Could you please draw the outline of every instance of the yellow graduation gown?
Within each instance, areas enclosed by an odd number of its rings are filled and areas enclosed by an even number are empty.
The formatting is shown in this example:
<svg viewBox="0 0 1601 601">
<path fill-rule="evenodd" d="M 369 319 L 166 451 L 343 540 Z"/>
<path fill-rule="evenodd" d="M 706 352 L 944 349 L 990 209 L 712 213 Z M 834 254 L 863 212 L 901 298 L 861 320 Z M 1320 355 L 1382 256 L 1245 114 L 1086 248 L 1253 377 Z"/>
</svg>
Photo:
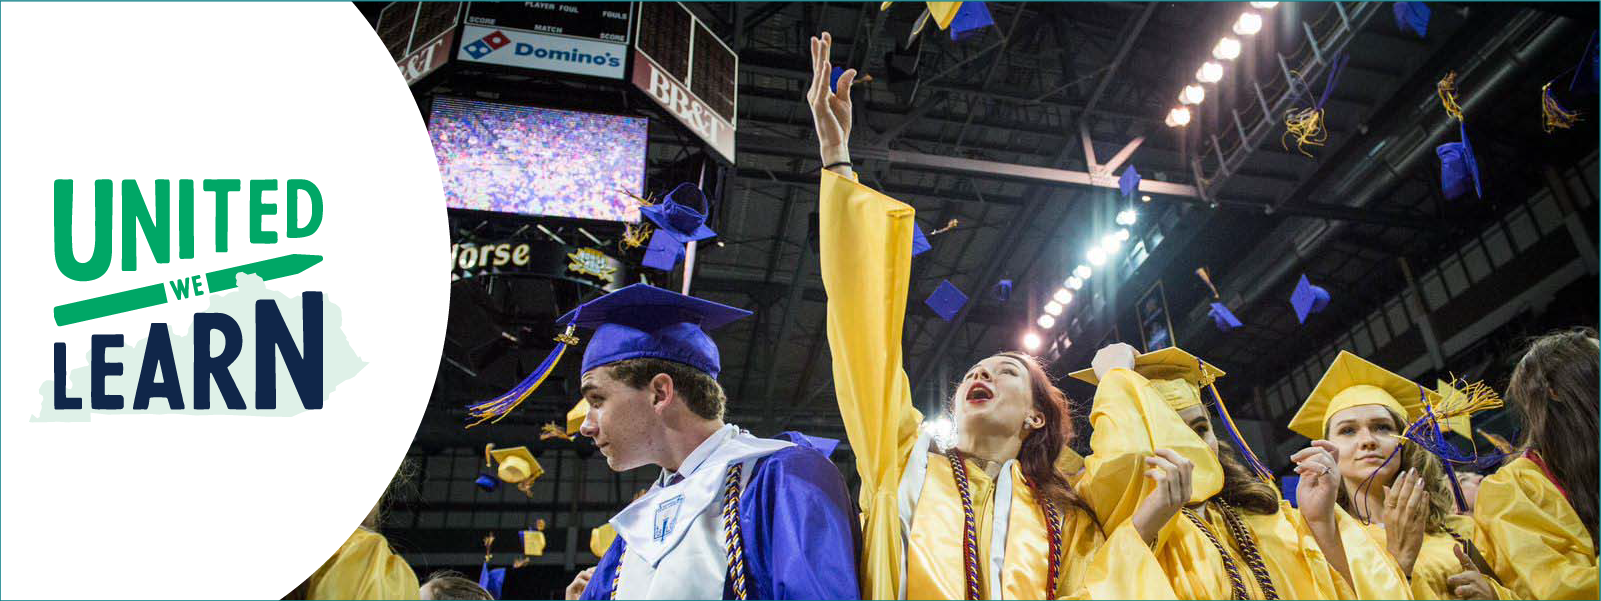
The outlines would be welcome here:
<svg viewBox="0 0 1601 601">
<path fill-rule="evenodd" d="M 1085 470 L 1077 488 L 1109 529 L 1125 523 L 1154 484 L 1144 476 L 1143 458 L 1158 448 L 1171 449 L 1194 462 L 1192 500 L 1208 500 L 1221 490 L 1223 478 L 1220 464 L 1202 440 L 1170 408 L 1147 379 L 1130 370 L 1120 369 L 1107 373 L 1098 386 L 1090 417 L 1094 432 L 1091 438 L 1092 454 L 1085 459 Z M 1300 513 L 1283 501 L 1278 512 L 1262 515 L 1238 511 L 1254 538 L 1278 596 L 1287 599 L 1411 598 L 1407 583 L 1382 546 L 1375 543 L 1358 522 L 1337 509 L 1338 525 L 1355 585 L 1355 591 L 1329 563 Z M 1161 529 L 1154 552 L 1176 595 L 1183 599 L 1230 599 L 1233 586 L 1216 547 L 1202 530 L 1181 514 Z M 1204 521 L 1232 558 L 1253 599 L 1263 595 L 1215 504 L 1208 502 L 1196 509 L 1204 512 Z"/>
<path fill-rule="evenodd" d="M 341 546 L 309 579 L 308 599 L 358 600 L 363 599 L 389 599 L 416 600 L 419 595 L 419 582 L 413 569 L 400 557 L 392 552 L 385 538 L 378 533 L 359 527 Z"/>
<path fill-rule="evenodd" d="M 1505 465 L 1481 483 L 1474 510 L 1475 543 L 1502 583 L 1523 599 L 1596 599 L 1598 592 L 1597 554 L 1587 530 L 1562 493 L 1536 464 L 1524 456 Z"/>
<path fill-rule="evenodd" d="M 923 451 L 919 433 L 922 416 L 912 403 L 908 378 L 903 369 L 901 341 L 908 294 L 914 209 L 834 172 L 823 171 L 820 186 L 821 272 L 828 295 L 827 327 L 837 399 L 862 482 L 860 496 L 865 524 L 860 567 L 864 598 L 965 598 L 961 539 L 965 521 L 948 459 L 944 455 Z M 1041 509 L 1014 466 L 999 476 L 1008 480 L 1012 494 L 1000 498 L 994 493 L 1000 483 L 969 459 L 967 467 L 977 529 L 981 587 L 984 598 L 1031 599 L 1069 596 L 1107 598 L 1172 598 L 1172 594 L 1147 548 L 1130 526 L 1105 538 L 1088 513 L 1062 506 L 1061 573 L 1056 591 L 1045 591 L 1048 548 Z M 991 525 L 1000 500 L 1008 506 L 999 591 L 993 590 Z M 903 486 L 918 491 L 915 507 L 903 514 Z M 922 482 L 905 482 L 908 465 L 922 466 Z"/>
<path fill-rule="evenodd" d="M 1464 572 L 1460 561 L 1454 553 L 1458 541 L 1447 533 L 1426 534 L 1410 576 L 1410 586 L 1414 599 L 1455 599 L 1452 589 L 1446 582 L 1449 577 Z M 1466 540 L 1473 540 L 1474 525 L 1471 518 L 1464 516 L 1448 516 L 1447 527 Z M 1386 531 L 1380 522 L 1366 524 L 1369 535 L 1381 546 L 1387 545 Z M 1505 601 L 1519 598 L 1515 593 L 1499 585 L 1491 575 L 1486 575 L 1500 600 Z"/>
</svg>

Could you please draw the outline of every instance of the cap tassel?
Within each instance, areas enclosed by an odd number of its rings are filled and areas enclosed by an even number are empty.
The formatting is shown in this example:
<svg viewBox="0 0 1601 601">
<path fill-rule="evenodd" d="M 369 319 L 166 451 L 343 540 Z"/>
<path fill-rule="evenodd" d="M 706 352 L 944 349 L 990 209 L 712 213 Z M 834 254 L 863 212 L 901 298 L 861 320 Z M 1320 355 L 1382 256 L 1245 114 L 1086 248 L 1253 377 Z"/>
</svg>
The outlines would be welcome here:
<svg viewBox="0 0 1601 601">
<path fill-rule="evenodd" d="M 1445 111 L 1450 117 L 1460 121 L 1464 119 L 1461 107 L 1457 104 L 1455 80 L 1457 74 L 1451 70 L 1437 85 L 1437 91 Z"/>
<path fill-rule="evenodd" d="M 556 346 L 540 365 L 513 389 L 493 399 L 469 406 L 469 418 L 478 420 L 466 426 L 470 428 L 488 421 L 492 423 L 497 422 L 523 402 L 541 385 L 554 369 L 567 348 L 578 343 L 578 338 L 574 335 L 576 324 L 575 319 L 560 336 L 555 337 Z"/>
<path fill-rule="evenodd" d="M 1286 132 L 1281 138 L 1281 144 L 1288 151 L 1286 138 L 1294 138 L 1297 143 L 1297 150 L 1309 158 L 1313 156 L 1305 150 L 1305 146 L 1323 146 L 1330 134 L 1325 121 L 1324 106 L 1336 85 L 1348 60 L 1348 55 L 1342 52 L 1330 65 L 1322 94 L 1312 107 L 1288 112 L 1285 117 Z M 1311 89 L 1303 81 L 1302 86 L 1307 92 Z"/>
<path fill-rule="evenodd" d="M 1543 129 L 1547 133 L 1552 133 L 1557 129 L 1568 129 L 1580 120 L 1580 113 L 1576 111 L 1570 111 L 1561 106 L 1551 91 L 1551 82 L 1547 82 L 1542 88 Z"/>
<path fill-rule="evenodd" d="M 1501 406 L 1502 402 L 1493 389 L 1479 382 L 1465 385 L 1453 393 L 1446 396 L 1437 404 L 1428 402 L 1426 390 L 1419 385 L 1424 411 L 1422 416 L 1406 428 L 1402 435 L 1405 439 L 1417 444 L 1440 459 L 1460 511 L 1467 511 L 1466 502 L 1452 464 L 1463 464 L 1476 465 L 1480 458 L 1476 448 L 1466 453 L 1448 441 L 1440 427 L 1440 422 L 1448 418 L 1472 414 L 1476 412 Z"/>
<path fill-rule="evenodd" d="M 572 437 L 565 431 L 564 427 L 558 425 L 554 423 L 546 423 L 541 428 L 541 432 L 539 436 L 540 440 L 549 440 L 555 438 L 571 441 Z"/>
<path fill-rule="evenodd" d="M 1266 467 L 1255 454 L 1240 434 L 1227 409 L 1226 405 L 1215 387 L 1215 379 L 1208 374 L 1204 362 L 1197 360 L 1200 364 L 1201 384 L 1210 391 L 1222 425 L 1232 444 L 1240 453 L 1255 477 L 1267 484 L 1273 485 L 1274 481 L 1271 470 Z"/>
</svg>

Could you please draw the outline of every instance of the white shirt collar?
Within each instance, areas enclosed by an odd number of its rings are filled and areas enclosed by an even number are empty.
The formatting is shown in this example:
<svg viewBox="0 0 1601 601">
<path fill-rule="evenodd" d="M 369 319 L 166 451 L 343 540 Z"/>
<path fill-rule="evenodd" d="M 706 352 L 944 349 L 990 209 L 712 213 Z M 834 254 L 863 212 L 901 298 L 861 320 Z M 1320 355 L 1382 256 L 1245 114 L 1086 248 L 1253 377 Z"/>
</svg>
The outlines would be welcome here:
<svg viewBox="0 0 1601 601">
<path fill-rule="evenodd" d="M 738 427 L 732 424 L 726 424 L 709 436 L 687 456 L 681 464 L 678 471 L 663 469 L 657 481 L 657 486 L 666 486 L 673 477 L 681 474 L 686 478 L 693 474 L 720 446 L 738 432 Z"/>
</svg>

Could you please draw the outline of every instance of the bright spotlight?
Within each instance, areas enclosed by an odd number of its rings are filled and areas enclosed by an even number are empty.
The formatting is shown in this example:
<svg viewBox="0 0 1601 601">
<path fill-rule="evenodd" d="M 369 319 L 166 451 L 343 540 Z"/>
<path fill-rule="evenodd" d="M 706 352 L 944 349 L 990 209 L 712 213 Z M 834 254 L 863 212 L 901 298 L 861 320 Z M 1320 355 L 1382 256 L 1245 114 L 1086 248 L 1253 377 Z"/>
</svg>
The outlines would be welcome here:
<svg viewBox="0 0 1601 601">
<path fill-rule="evenodd" d="M 1179 107 L 1171 110 L 1164 123 L 1170 127 L 1182 127 L 1187 125 L 1191 119 L 1191 115 L 1189 109 L 1184 107 Z"/>
<path fill-rule="evenodd" d="M 1045 313 L 1051 316 L 1058 316 L 1063 309 L 1062 305 L 1054 301 L 1049 301 L 1044 305 L 1043 309 Z"/>
<path fill-rule="evenodd" d="M 1260 15 L 1254 12 L 1247 11 L 1242 13 L 1236 22 L 1233 26 L 1233 32 L 1239 35 L 1253 35 L 1259 32 L 1262 27 L 1262 19 Z"/>
<path fill-rule="evenodd" d="M 1254 8 L 1265 10 L 1271 9 L 1275 7 L 1279 2 L 1250 2 L 1250 6 Z"/>
<path fill-rule="evenodd" d="M 1230 37 L 1223 37 L 1213 49 L 1212 54 L 1215 58 L 1223 60 L 1233 60 L 1239 56 L 1241 49 L 1241 45 L 1238 39 Z"/>
<path fill-rule="evenodd" d="M 1086 280 L 1090 278 L 1092 274 L 1091 268 L 1087 265 L 1079 264 L 1072 273 L 1081 280 Z"/>
<path fill-rule="evenodd" d="M 1071 290 L 1078 290 L 1082 288 L 1083 280 L 1075 275 L 1068 278 L 1065 283 L 1066 287 Z"/>
<path fill-rule="evenodd" d="M 1103 236 L 1100 247 L 1109 255 L 1116 252 L 1121 246 L 1122 241 L 1127 238 L 1120 239 L 1115 233 L 1109 233 Z"/>
<path fill-rule="evenodd" d="M 1120 228 L 1114 235 L 1116 239 L 1120 242 L 1126 241 L 1130 237 L 1130 233 L 1128 229 L 1124 228 Z"/>
<path fill-rule="evenodd" d="M 1115 220 L 1117 224 L 1128 226 L 1133 225 L 1137 220 L 1137 212 L 1131 208 L 1120 211 L 1117 215 Z"/>
<path fill-rule="evenodd" d="M 1059 288 L 1053 295 L 1052 300 L 1065 306 L 1067 304 L 1071 302 L 1073 295 L 1071 291 L 1066 288 Z"/>
<path fill-rule="evenodd" d="M 1141 199 L 1143 203 L 1144 202 L 1149 202 L 1152 200 L 1151 196 L 1147 195 L 1142 195 Z"/>
<path fill-rule="evenodd" d="M 1192 84 L 1184 87 L 1179 97 L 1179 101 L 1183 104 L 1191 104 L 1189 105 L 1200 104 L 1205 98 L 1205 91 L 1203 87 L 1197 84 Z"/>
<path fill-rule="evenodd" d="M 1200 67 L 1196 73 L 1196 79 L 1202 83 L 1215 83 L 1221 80 L 1224 73 L 1223 65 L 1215 61 L 1208 60 Z"/>
<path fill-rule="evenodd" d="M 1044 329 L 1051 329 L 1055 324 L 1055 318 L 1050 315 L 1041 315 L 1037 321 L 1037 325 Z"/>
<path fill-rule="evenodd" d="M 1102 247 L 1096 246 L 1087 252 L 1086 257 L 1089 263 L 1094 266 L 1099 266 L 1105 263 L 1106 253 Z"/>
<path fill-rule="evenodd" d="M 1041 343 L 1041 338 L 1037 333 L 1030 331 L 1023 336 L 1022 343 L 1026 350 L 1033 351 L 1039 347 Z"/>
</svg>

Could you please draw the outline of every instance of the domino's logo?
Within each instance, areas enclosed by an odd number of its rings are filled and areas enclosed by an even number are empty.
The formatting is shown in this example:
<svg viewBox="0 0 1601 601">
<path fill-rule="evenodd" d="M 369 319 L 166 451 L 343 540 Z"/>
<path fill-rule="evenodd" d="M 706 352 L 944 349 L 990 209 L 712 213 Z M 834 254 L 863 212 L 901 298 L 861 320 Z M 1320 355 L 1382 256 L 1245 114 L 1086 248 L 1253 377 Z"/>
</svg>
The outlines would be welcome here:
<svg viewBox="0 0 1601 601">
<path fill-rule="evenodd" d="M 510 40 L 505 34 L 497 30 L 470 44 L 463 47 L 463 51 L 467 53 L 474 59 L 480 59 L 498 49 L 509 44 Z"/>
</svg>

